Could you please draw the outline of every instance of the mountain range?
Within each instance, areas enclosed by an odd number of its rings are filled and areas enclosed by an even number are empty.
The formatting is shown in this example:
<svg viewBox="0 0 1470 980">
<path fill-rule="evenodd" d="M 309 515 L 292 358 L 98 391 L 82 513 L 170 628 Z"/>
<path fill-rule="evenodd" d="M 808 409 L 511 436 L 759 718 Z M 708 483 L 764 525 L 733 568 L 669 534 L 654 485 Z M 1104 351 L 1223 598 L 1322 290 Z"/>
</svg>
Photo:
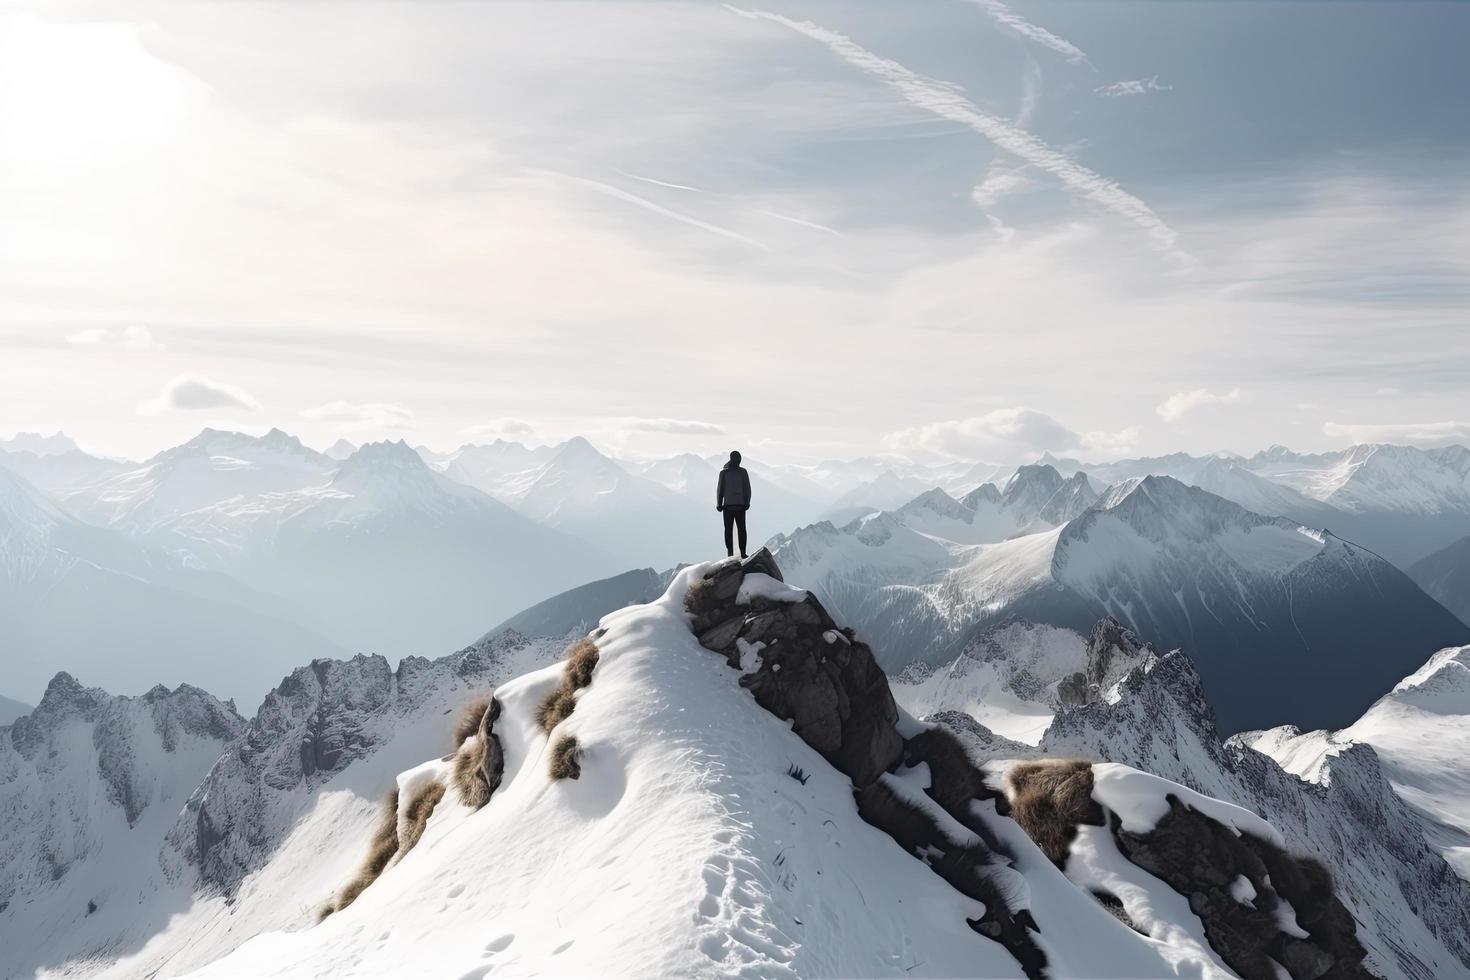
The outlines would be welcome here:
<svg viewBox="0 0 1470 980">
<path fill-rule="evenodd" d="M 711 497 L 720 455 L 618 460 L 578 437 L 550 447 L 500 441 L 441 453 L 403 443 L 337 444 L 321 454 L 279 429 L 257 436 L 206 429 L 193 439 L 138 463 L 88 455 L 63 436 L 29 437 L 0 446 L 0 468 L 28 486 L 29 508 L 48 507 L 46 521 L 74 520 L 55 535 L 93 536 L 45 607 L 20 606 L 10 633 L 55 638 L 25 645 L 36 669 L 6 687 L 11 696 L 34 702 L 51 672 L 105 661 L 103 636 L 126 648 L 117 665 L 147 649 L 175 664 L 204 664 L 197 647 L 148 616 L 142 631 L 77 626 L 84 621 L 126 623 L 129 614 L 105 597 L 120 591 L 170 589 L 224 605 L 203 616 L 258 653 L 252 673 L 233 679 L 187 667 L 172 674 L 250 704 L 283 666 L 310 652 L 375 651 L 394 656 L 462 645 L 518 611 L 571 587 L 633 568 L 663 569 L 719 552 L 719 528 Z M 1350 555 L 1390 589 L 1374 601 L 1395 623 L 1421 609 L 1426 643 L 1453 642 L 1440 614 L 1362 553 L 1382 555 L 1414 574 L 1440 604 L 1462 609 L 1464 553 L 1428 554 L 1461 524 L 1470 534 L 1469 450 L 1367 446 L 1326 454 L 1299 454 L 1277 447 L 1252 457 L 1175 455 L 1098 465 L 1054 459 L 1010 469 L 972 460 L 925 466 L 891 454 L 793 465 L 748 459 L 755 501 L 750 523 L 756 542 L 765 538 L 850 621 L 870 630 L 895 669 L 915 659 L 940 662 L 1001 617 L 1020 615 L 1076 626 L 1113 613 L 1161 644 L 1194 644 L 1211 685 L 1212 637 L 1224 644 L 1275 628 L 1297 608 L 1271 570 L 1247 567 L 1265 553 L 1241 556 L 1242 589 L 1275 596 L 1257 619 L 1221 581 L 1208 581 L 1199 602 L 1164 580 L 1216 545 L 1191 538 L 1210 522 L 1161 512 L 1180 560 L 1171 566 L 1160 556 L 1147 583 L 1101 541 L 1081 542 L 1076 528 L 1050 542 L 1033 535 L 1059 529 L 1146 476 L 1170 477 L 1256 514 L 1323 531 L 1321 550 Z M 99 617 L 68 584 L 96 574 L 108 581 Z M 1345 725 L 1366 702 L 1329 718 L 1255 718 L 1243 724 Z M 0 560 L 18 568 L 16 553 L 35 533 L 0 534 Z M 1115 583 L 1083 581 L 1082 564 L 1108 561 Z M 1336 641 L 1316 626 L 1300 642 L 1318 652 Z M 1397 662 L 1362 683 L 1359 700 L 1404 664 Z M 1219 622 L 1204 607 L 1216 599 L 1226 603 Z M 124 668 L 94 677 L 112 687 Z M 178 607 L 187 619 L 198 601 L 186 598 Z M 1186 493 L 1163 508 L 1194 506 Z M 1221 715 L 1234 725 L 1227 697 Z"/>
<path fill-rule="evenodd" d="M 647 603 L 623 605 L 655 586 L 656 573 L 601 583 L 514 619 L 558 631 L 577 602 L 611 601 L 587 637 L 599 653 L 568 717 L 547 727 L 536 710 L 571 674 L 559 653 L 584 630 L 530 638 L 509 626 L 440 659 L 328 658 L 290 671 L 250 718 L 188 684 L 119 698 L 58 674 L 34 712 L 0 731 L 0 936 L 0 975 L 271 977 L 335 974 L 350 962 L 361 976 L 561 973 L 747 975 L 1025 975 L 1039 955 L 1049 976 L 1256 976 L 1241 957 L 1268 955 L 1302 978 L 1339 956 L 1337 976 L 1470 977 L 1470 884 L 1449 865 L 1443 829 L 1467 818 L 1460 786 L 1436 781 L 1423 736 L 1464 737 L 1463 650 L 1444 650 L 1403 679 L 1383 701 L 1435 710 L 1445 728 L 1405 730 L 1400 747 L 1344 734 L 1305 780 L 1256 732 L 1220 743 L 1207 690 L 1186 653 L 1160 653 L 1114 620 L 1077 631 L 1014 621 L 938 672 L 894 679 L 890 736 L 870 723 L 890 686 L 881 675 L 853 681 L 863 643 L 828 620 L 808 593 L 760 555 L 755 562 L 688 567 Z M 1008 774 L 1031 760 L 1080 756 L 1099 761 L 1086 774 L 1106 823 L 1075 825 L 1070 856 L 1053 863 Z M 413 848 L 394 855 L 357 900 L 314 925 L 322 903 L 352 877 L 381 819 L 378 799 L 396 786 L 404 805 L 437 779 L 447 781 Z M 460 706 L 492 691 L 499 706 L 492 724 L 504 767 L 486 805 L 466 803 L 451 775 L 451 721 Z M 944 836 L 920 855 L 872 803 L 861 762 L 885 738 L 902 751 L 876 785 Z M 1264 841 L 1271 871 L 1222 849 L 1209 857 L 1220 884 L 1197 883 L 1171 853 L 1192 853 L 1216 834 Z M 957 738 L 990 788 L 970 782 L 971 806 L 953 803 L 954 762 L 904 760 L 937 739 Z M 824 741 L 821 703 L 799 692 L 823 675 L 851 700 L 836 742 Z M 980 903 L 942 852 L 963 843 L 1004 887 Z M 1330 868 L 1331 900 L 1299 890 L 1278 854 L 1312 854 Z M 991 705 L 1030 710 L 1041 723 L 1005 738 L 964 709 L 1008 723 Z M 690 630 L 727 615 L 750 642 Z M 547 766 L 566 737 L 575 738 L 576 775 Z M 810 675 L 808 641 L 830 650 L 831 673 Z M 987 924 L 1002 906 L 1018 914 L 993 934 Z M 703 643 L 730 644 L 738 671 Z"/>
<path fill-rule="evenodd" d="M 960 502 L 936 491 L 905 507 L 844 525 L 817 524 L 773 540 L 772 551 L 836 611 L 877 642 L 894 670 L 911 661 L 942 663 L 992 627 L 1012 618 L 1076 629 L 1111 615 L 1163 648 L 1191 649 L 1226 732 L 1286 723 L 1329 728 L 1352 720 L 1384 689 L 1437 649 L 1470 639 L 1465 626 L 1384 558 L 1324 531 L 1262 515 L 1169 477 L 1130 478 L 1093 500 L 1086 484 L 1064 481 L 1054 468 L 1044 465 L 1020 470 L 1003 492 L 981 489 Z M 1263 690 L 1257 679 L 1267 669 L 1283 683 Z M 1309 684 L 1313 697 L 1299 696 Z"/>
</svg>

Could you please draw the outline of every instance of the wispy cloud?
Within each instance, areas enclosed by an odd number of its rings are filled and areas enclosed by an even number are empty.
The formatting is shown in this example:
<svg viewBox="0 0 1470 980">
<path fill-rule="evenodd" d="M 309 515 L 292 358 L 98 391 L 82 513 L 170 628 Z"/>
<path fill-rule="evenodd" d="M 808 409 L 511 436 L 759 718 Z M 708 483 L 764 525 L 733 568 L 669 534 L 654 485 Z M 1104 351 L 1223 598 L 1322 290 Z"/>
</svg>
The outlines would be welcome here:
<svg viewBox="0 0 1470 980">
<path fill-rule="evenodd" d="M 890 434 L 883 439 L 887 447 L 899 452 L 910 452 L 917 449 L 957 459 L 984 459 L 1006 462 L 1044 451 L 1059 451 L 1073 449 L 1083 445 L 1081 436 L 1046 413 L 1022 406 L 994 410 L 981 416 L 950 420 L 902 430 Z"/>
<path fill-rule="evenodd" d="M 772 21 L 820 42 L 850 64 L 896 88 L 910 104 L 970 128 L 1005 150 L 1058 179 L 1066 188 L 1131 221 L 1144 229 L 1161 249 L 1173 250 L 1178 236 L 1145 202 L 1123 189 L 1119 184 L 1085 167 L 1028 132 L 977 107 L 964 96 L 958 87 L 921 76 L 896 62 L 868 51 L 846 36 L 808 22 L 765 11 L 752 11 L 726 5 L 729 10 L 747 18 Z"/>
<path fill-rule="evenodd" d="M 1072 62 L 1089 64 L 1087 55 L 1073 43 L 1040 26 L 1029 21 L 1012 11 L 1009 6 L 999 0 L 971 0 L 986 12 L 994 21 L 1024 38 L 1062 55 Z"/>
<path fill-rule="evenodd" d="M 715 225 L 665 207 L 620 188 L 596 180 L 564 174 L 554 174 L 561 179 L 634 205 L 662 216 L 691 226 L 739 243 L 765 251 L 770 251 L 769 246 L 732 230 Z"/>
<path fill-rule="evenodd" d="M 1428 446 L 1441 446 L 1458 443 L 1470 444 L 1470 422 L 1460 421 L 1438 421 L 1432 422 L 1372 424 L 1327 422 L 1323 427 L 1324 434 L 1330 437 L 1350 440 L 1355 443 L 1394 442 Z"/>
<path fill-rule="evenodd" d="M 1178 421 L 1190 413 L 1204 407 L 1239 403 L 1242 393 L 1240 388 L 1233 388 L 1226 392 L 1217 393 L 1205 388 L 1201 388 L 1186 392 L 1176 392 L 1156 407 L 1155 411 L 1164 420 L 1171 423 Z"/>
<path fill-rule="evenodd" d="M 1115 431 L 1106 431 L 1096 430 L 1084 432 L 1081 437 L 1080 444 L 1083 448 L 1100 452 L 1118 453 L 1132 450 L 1139 442 L 1141 435 L 1140 429 L 1134 425 Z"/>
<path fill-rule="evenodd" d="M 165 384 L 156 398 L 143 401 L 138 406 L 138 411 L 143 414 L 156 414 L 167 411 L 193 411 L 226 407 L 255 411 L 259 410 L 260 405 L 249 393 L 237 386 L 216 382 L 199 375 L 184 374 L 177 377 Z"/>
<path fill-rule="evenodd" d="M 973 189 L 972 198 L 979 207 L 987 210 L 995 205 L 1001 198 L 1024 191 L 1035 185 L 1034 181 L 1017 171 L 999 171 L 993 169 L 980 184 Z"/>
<path fill-rule="evenodd" d="M 64 335 L 68 344 L 75 347 L 103 347 L 137 351 L 162 351 L 166 349 L 164 345 L 156 341 L 148 328 L 138 325 L 130 325 L 119 331 L 103 328 L 92 328 Z"/>
<path fill-rule="evenodd" d="M 338 423 L 348 427 L 377 430 L 388 429 L 407 429 L 412 427 L 413 412 L 403 406 L 383 402 L 352 403 L 342 400 L 336 400 L 328 403 L 301 411 L 300 417 L 307 420 Z"/>
<path fill-rule="evenodd" d="M 708 422 L 667 418 L 635 418 L 618 419 L 618 426 L 627 431 L 648 432 L 678 435 L 724 435 L 726 430 L 721 426 Z"/>
<path fill-rule="evenodd" d="M 537 428 L 530 422 L 524 419 L 509 417 L 502 417 L 466 427 L 462 430 L 462 434 L 474 437 L 483 436 L 523 436 L 533 434 Z"/>
<path fill-rule="evenodd" d="M 1095 93 L 1104 97 L 1113 98 L 1145 95 L 1150 92 L 1159 92 L 1172 91 L 1174 86 L 1160 83 L 1157 74 L 1147 79 L 1124 80 L 1093 89 Z"/>
</svg>

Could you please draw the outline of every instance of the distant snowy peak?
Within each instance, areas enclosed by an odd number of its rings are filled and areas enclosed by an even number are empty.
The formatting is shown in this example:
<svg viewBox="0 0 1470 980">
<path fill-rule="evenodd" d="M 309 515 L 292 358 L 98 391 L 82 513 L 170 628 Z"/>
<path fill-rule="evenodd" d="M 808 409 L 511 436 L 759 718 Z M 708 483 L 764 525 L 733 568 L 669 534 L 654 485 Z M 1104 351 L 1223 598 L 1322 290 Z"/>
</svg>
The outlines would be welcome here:
<svg viewBox="0 0 1470 980">
<path fill-rule="evenodd" d="M 344 460 L 351 456 L 358 448 L 356 444 L 352 443 L 345 439 L 340 438 L 324 451 L 324 455 L 332 459 L 340 461 Z"/>
<path fill-rule="evenodd" d="M 640 470 L 641 475 L 671 490 L 686 494 L 713 495 L 718 470 L 714 465 L 697 455 L 686 453 L 649 464 Z"/>
<path fill-rule="evenodd" d="M 1382 444 L 1361 444 L 1334 453 L 1298 454 L 1277 446 L 1248 459 L 1245 465 L 1268 479 L 1291 486 L 1311 498 L 1324 501 L 1349 512 L 1400 511 L 1423 514 L 1470 511 L 1470 450 L 1459 447 L 1431 450 Z"/>
<path fill-rule="evenodd" d="M 9 746 L 23 758 L 34 760 L 68 751 L 65 728 L 74 721 L 94 725 L 98 772 L 108 789 L 108 799 L 122 809 L 129 825 L 133 825 L 155 797 L 151 782 L 156 776 L 157 752 L 173 753 L 185 738 L 200 739 L 221 747 L 243 731 L 245 723 L 233 706 L 185 683 L 172 691 L 161 685 L 138 697 L 112 695 L 100 689 L 85 687 L 69 674 L 62 671 L 53 678 L 35 709 L 10 725 Z"/>
<path fill-rule="evenodd" d="M 8 439 L 0 438 L 0 451 L 33 453 L 39 456 L 61 455 L 70 452 L 80 452 L 80 447 L 60 430 L 48 437 L 38 433 L 20 432 Z"/>
<path fill-rule="evenodd" d="M 274 427 L 261 437 L 238 432 L 205 428 L 197 436 L 178 446 L 152 457 L 150 463 L 171 457 L 196 455 L 230 456 L 251 460 L 267 459 L 273 456 L 294 457 L 324 465 L 327 459 L 325 455 L 307 447 L 296 437 Z"/>
</svg>

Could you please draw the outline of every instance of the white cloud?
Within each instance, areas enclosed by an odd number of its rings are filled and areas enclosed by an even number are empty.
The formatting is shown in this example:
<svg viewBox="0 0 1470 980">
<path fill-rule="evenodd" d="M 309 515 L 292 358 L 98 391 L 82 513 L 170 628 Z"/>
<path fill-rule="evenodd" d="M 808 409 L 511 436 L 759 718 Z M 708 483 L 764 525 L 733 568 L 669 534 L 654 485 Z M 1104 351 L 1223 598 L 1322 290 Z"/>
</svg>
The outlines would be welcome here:
<svg viewBox="0 0 1470 980">
<path fill-rule="evenodd" d="M 622 428 L 629 431 L 662 433 L 676 435 L 724 435 L 726 430 L 722 427 L 708 422 L 662 418 L 630 418 L 620 420 Z"/>
<path fill-rule="evenodd" d="M 902 430 L 886 436 L 883 442 L 891 449 L 902 452 L 918 449 L 954 458 L 1008 461 L 1044 451 L 1062 451 L 1082 446 L 1082 437 L 1045 413 L 1025 407 L 1012 407 L 992 411 L 981 416 L 947 421 Z"/>
<path fill-rule="evenodd" d="M 992 171 L 972 190 L 972 200 L 982 209 L 990 209 L 1003 197 L 1018 193 L 1035 186 L 1035 182 L 1021 173 L 1013 171 Z"/>
<path fill-rule="evenodd" d="M 1058 179 L 1068 190 L 1090 200 L 1140 226 L 1165 250 L 1173 250 L 1178 235 L 1145 202 L 1128 192 L 1116 182 L 1086 168 L 1028 132 L 981 109 L 963 96 L 959 87 L 921 76 L 898 63 L 868 51 L 841 33 L 766 11 L 743 10 L 726 4 L 728 9 L 746 18 L 772 21 L 820 42 L 849 63 L 898 90 L 910 104 L 970 128 L 1003 149 Z"/>
<path fill-rule="evenodd" d="M 243 409 L 249 411 L 259 411 L 260 405 L 249 393 L 237 386 L 216 382 L 200 375 L 185 374 L 176 377 L 164 385 L 158 397 L 140 402 L 137 410 L 143 414 L 156 414 L 167 411 L 193 411 L 226 407 Z"/>
<path fill-rule="evenodd" d="M 536 427 L 530 422 L 523 419 L 508 417 L 503 417 L 472 425 L 461 430 L 462 434 L 472 436 L 519 436 L 530 435 L 536 431 Z"/>
<path fill-rule="evenodd" d="M 1157 75 L 1145 79 L 1124 80 L 1093 89 L 1095 93 L 1104 97 L 1113 98 L 1145 95 L 1150 92 L 1172 91 L 1174 86 L 1160 83 Z"/>
<path fill-rule="evenodd" d="M 301 411 L 299 416 L 306 420 L 338 423 L 351 428 L 370 429 L 407 429 L 412 427 L 413 414 L 411 410 L 395 404 L 378 402 L 352 403 L 342 400 L 336 400 L 328 403 Z"/>
<path fill-rule="evenodd" d="M 1383 442 L 1406 443 L 1423 446 L 1443 446 L 1457 443 L 1470 444 L 1470 422 L 1455 421 L 1371 424 L 1325 422 L 1323 433 L 1330 437 L 1350 440 L 1354 443 L 1370 443 Z"/>
<path fill-rule="evenodd" d="M 91 328 L 65 335 L 65 339 L 68 344 L 75 347 L 109 347 L 137 351 L 164 351 L 166 347 L 154 339 L 149 328 L 137 325 L 130 325 L 119 331 L 102 328 Z"/>
<path fill-rule="evenodd" d="M 1112 432 L 1095 430 L 1083 433 L 1079 442 L 1082 448 L 1099 452 L 1109 452 L 1118 453 L 1130 451 L 1138 444 L 1141 436 L 1140 429 L 1134 425 Z"/>
<path fill-rule="evenodd" d="M 1176 392 L 1156 407 L 1155 411 L 1164 420 L 1171 423 L 1178 421 L 1190 413 L 1203 407 L 1239 403 L 1242 393 L 1240 388 L 1234 388 L 1224 393 L 1217 393 L 1205 388 L 1201 388 L 1186 392 Z"/>
<path fill-rule="evenodd" d="M 973 0 L 998 23 L 1031 41 L 1065 56 L 1074 63 L 1087 63 L 1087 55 L 1073 43 L 1040 26 L 1028 21 L 1016 14 L 1001 0 Z"/>
</svg>

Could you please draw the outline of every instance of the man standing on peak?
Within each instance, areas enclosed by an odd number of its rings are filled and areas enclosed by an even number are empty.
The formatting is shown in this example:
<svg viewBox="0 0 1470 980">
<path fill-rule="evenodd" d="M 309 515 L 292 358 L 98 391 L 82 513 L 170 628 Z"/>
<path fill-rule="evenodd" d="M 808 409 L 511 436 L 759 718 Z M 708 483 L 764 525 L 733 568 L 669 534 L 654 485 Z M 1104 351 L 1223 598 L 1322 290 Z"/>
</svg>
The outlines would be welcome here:
<svg viewBox="0 0 1470 980">
<path fill-rule="evenodd" d="M 746 515 L 751 499 L 751 487 L 748 473 L 741 465 L 741 454 L 737 451 L 731 451 L 729 460 L 719 474 L 717 486 L 717 510 L 723 513 L 724 521 L 724 536 L 728 556 L 734 556 L 733 528 L 738 527 L 740 557 L 745 559 L 747 547 Z"/>
</svg>

